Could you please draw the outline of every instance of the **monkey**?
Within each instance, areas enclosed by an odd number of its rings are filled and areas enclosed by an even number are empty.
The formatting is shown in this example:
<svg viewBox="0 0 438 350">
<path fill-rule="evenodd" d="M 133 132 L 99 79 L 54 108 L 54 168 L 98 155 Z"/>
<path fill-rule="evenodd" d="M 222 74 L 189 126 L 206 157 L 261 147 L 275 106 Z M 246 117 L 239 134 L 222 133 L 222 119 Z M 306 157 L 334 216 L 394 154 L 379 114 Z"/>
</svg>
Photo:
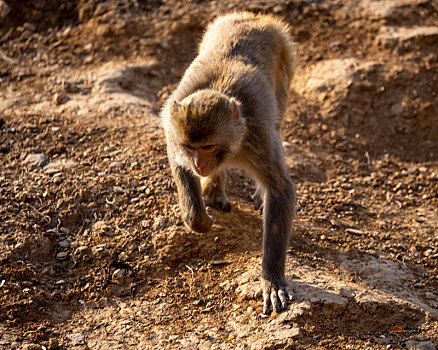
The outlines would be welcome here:
<svg viewBox="0 0 438 350">
<path fill-rule="evenodd" d="M 268 314 L 274 309 L 277 313 L 288 307 L 288 302 L 293 299 L 293 293 L 285 277 L 286 253 L 296 205 L 296 190 L 284 161 L 280 131 L 283 117 L 288 103 L 288 92 L 295 64 L 295 53 L 289 25 L 277 17 L 246 12 L 236 12 L 219 17 L 209 25 L 200 43 L 197 55 L 185 72 L 177 87 L 165 102 L 161 111 L 162 124 L 166 138 L 168 158 L 177 189 L 182 220 L 189 229 L 198 232 L 207 232 L 213 224 L 213 220 L 205 206 L 214 206 L 225 211 L 231 210 L 231 204 L 225 192 L 227 168 L 242 168 L 256 181 L 263 203 L 263 249 L 261 283 L 259 294 L 263 296 L 263 313 Z"/>
</svg>

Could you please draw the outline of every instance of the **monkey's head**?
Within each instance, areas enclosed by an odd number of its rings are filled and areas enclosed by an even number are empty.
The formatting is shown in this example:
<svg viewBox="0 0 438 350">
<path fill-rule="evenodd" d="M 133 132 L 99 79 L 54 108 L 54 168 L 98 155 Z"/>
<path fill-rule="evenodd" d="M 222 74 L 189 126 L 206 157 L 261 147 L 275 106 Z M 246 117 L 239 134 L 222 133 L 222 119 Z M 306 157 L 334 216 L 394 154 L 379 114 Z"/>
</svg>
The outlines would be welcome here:
<svg viewBox="0 0 438 350">
<path fill-rule="evenodd" d="M 227 159 L 238 152 L 243 139 L 245 122 L 242 117 L 240 103 L 236 100 L 218 92 L 206 90 L 202 90 L 188 96 L 180 102 L 174 101 L 170 103 L 170 126 L 173 138 L 182 155 L 190 160 L 190 164 L 194 172 L 201 176 L 208 176 L 215 172 Z"/>
</svg>

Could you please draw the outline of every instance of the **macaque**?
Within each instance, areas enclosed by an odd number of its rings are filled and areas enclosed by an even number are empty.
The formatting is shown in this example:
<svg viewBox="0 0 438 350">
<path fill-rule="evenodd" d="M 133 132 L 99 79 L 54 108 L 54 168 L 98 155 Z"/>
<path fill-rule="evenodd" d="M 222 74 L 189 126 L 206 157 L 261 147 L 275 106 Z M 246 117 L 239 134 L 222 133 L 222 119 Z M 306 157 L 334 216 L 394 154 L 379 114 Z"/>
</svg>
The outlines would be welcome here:
<svg viewBox="0 0 438 350">
<path fill-rule="evenodd" d="M 295 210 L 296 192 L 283 158 L 280 131 L 281 122 L 287 106 L 289 85 L 292 78 L 295 58 L 293 45 L 288 26 L 278 18 L 268 15 L 260 15 L 245 12 L 229 14 L 218 18 L 208 28 L 200 45 L 198 55 L 186 71 L 179 85 L 165 103 L 161 115 L 167 143 L 168 158 L 177 187 L 182 218 L 187 227 L 197 232 L 207 232 L 214 222 L 205 206 L 215 206 L 225 211 L 231 210 L 231 204 L 225 192 L 227 168 L 242 168 L 256 181 L 263 201 L 263 249 L 261 287 L 264 305 L 263 310 L 268 315 L 272 309 L 279 313 L 294 296 L 285 277 L 286 252 Z"/>
</svg>

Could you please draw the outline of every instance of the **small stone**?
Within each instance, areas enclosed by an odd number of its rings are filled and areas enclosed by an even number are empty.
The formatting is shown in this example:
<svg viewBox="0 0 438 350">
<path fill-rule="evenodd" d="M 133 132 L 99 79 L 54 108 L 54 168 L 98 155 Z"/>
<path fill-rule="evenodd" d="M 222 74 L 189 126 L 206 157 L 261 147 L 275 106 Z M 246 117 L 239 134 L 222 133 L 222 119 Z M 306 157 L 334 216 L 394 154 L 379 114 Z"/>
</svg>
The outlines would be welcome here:
<svg viewBox="0 0 438 350">
<path fill-rule="evenodd" d="M 70 230 L 69 229 L 65 227 L 61 227 L 60 230 L 61 233 L 68 235 L 70 232 Z"/>
<path fill-rule="evenodd" d="M 108 253 L 104 245 L 100 245 L 93 248 L 94 254 L 99 257 L 103 257 L 104 256 Z"/>
<path fill-rule="evenodd" d="M 59 242 L 59 246 L 62 248 L 70 248 L 71 242 L 69 239 L 65 239 Z"/>
<path fill-rule="evenodd" d="M 35 344 L 25 344 L 23 347 L 24 350 L 40 350 L 42 349 L 41 345 Z"/>
<path fill-rule="evenodd" d="M 142 253 L 146 251 L 148 247 L 146 243 L 141 244 L 138 248 L 138 250 L 141 254 Z"/>
<path fill-rule="evenodd" d="M 24 243 L 20 242 L 21 243 L 17 243 L 14 247 L 14 249 L 18 249 L 17 250 L 22 248 L 26 245 Z"/>
<path fill-rule="evenodd" d="M 123 262 L 127 261 L 129 258 L 129 257 L 127 253 L 122 251 L 118 256 L 118 259 Z"/>
<path fill-rule="evenodd" d="M 67 335 L 67 337 L 73 344 L 77 344 L 81 343 L 84 339 L 84 336 L 80 333 L 75 333 L 73 334 Z"/>
<path fill-rule="evenodd" d="M 406 346 L 408 350 L 436 350 L 436 348 L 434 344 L 430 341 L 423 341 L 411 340 L 406 343 Z"/>
<path fill-rule="evenodd" d="M 105 221 L 96 221 L 92 226 L 92 231 L 105 231 L 108 227 Z"/>
<path fill-rule="evenodd" d="M 110 168 L 120 168 L 124 167 L 124 163 L 115 161 L 114 163 L 113 161 L 110 165 Z"/>
<path fill-rule="evenodd" d="M 113 278 L 116 279 L 121 279 L 125 276 L 126 272 L 126 270 L 124 269 L 116 269 L 113 273 Z"/>
<path fill-rule="evenodd" d="M 362 231 L 357 229 L 351 228 L 347 228 L 345 231 L 348 233 L 356 235 L 360 235 L 359 236 L 364 234 L 366 233 Z"/>
<path fill-rule="evenodd" d="M 61 252 L 57 254 L 56 257 L 57 260 L 61 260 L 61 261 L 66 259 L 68 256 L 68 252 Z"/>
<path fill-rule="evenodd" d="M 80 246 L 76 249 L 75 254 L 82 257 L 90 254 L 91 253 L 91 249 L 87 246 Z"/>
<path fill-rule="evenodd" d="M 66 95 L 63 93 L 55 93 L 52 98 L 52 100 L 55 105 L 59 105 L 63 103 L 66 99 Z"/>
<path fill-rule="evenodd" d="M 57 185 L 62 183 L 62 181 L 63 181 L 61 176 L 59 175 L 57 175 L 53 177 L 52 181 L 54 184 L 58 184 Z"/>
<path fill-rule="evenodd" d="M 86 307 L 91 309 L 95 309 L 99 308 L 99 305 L 94 301 L 89 301 L 85 303 L 85 305 Z"/>
<path fill-rule="evenodd" d="M 40 168 L 44 166 L 49 163 L 49 159 L 47 155 L 39 153 L 29 153 L 24 160 L 24 164 L 25 164 L 32 167 L 33 168 Z"/>
<path fill-rule="evenodd" d="M 54 350 L 58 348 L 59 347 L 59 343 L 57 339 L 53 338 L 52 337 L 49 341 L 48 350 Z"/>
<path fill-rule="evenodd" d="M 123 194 L 124 192 L 122 188 L 123 187 L 118 186 L 114 186 L 114 192 L 118 193 L 119 194 Z"/>
</svg>

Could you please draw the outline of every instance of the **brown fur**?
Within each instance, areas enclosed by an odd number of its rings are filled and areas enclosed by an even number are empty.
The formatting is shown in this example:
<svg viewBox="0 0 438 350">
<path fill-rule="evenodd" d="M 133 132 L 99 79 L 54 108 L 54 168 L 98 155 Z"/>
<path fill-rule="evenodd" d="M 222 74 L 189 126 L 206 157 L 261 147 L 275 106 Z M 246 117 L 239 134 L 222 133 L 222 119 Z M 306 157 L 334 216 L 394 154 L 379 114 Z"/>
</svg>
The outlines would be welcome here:
<svg viewBox="0 0 438 350">
<path fill-rule="evenodd" d="M 212 218 L 207 214 L 201 195 L 203 191 L 207 204 L 216 205 L 225 210 L 230 210 L 231 205 L 225 194 L 226 167 L 242 167 L 257 180 L 264 198 L 264 224 L 262 278 L 262 288 L 264 300 L 264 312 L 269 312 L 271 305 L 278 311 L 286 306 L 287 300 L 292 294 L 284 275 L 286 249 L 295 209 L 295 188 L 289 176 L 282 156 L 281 139 L 279 133 L 282 119 L 287 106 L 288 91 L 294 65 L 294 52 L 288 26 L 276 17 L 243 12 L 230 14 L 217 19 L 208 28 L 199 48 L 199 54 L 187 70 L 179 85 L 164 106 L 162 116 L 168 147 L 169 160 L 178 189 L 183 220 L 192 229 L 203 232 L 212 226 Z M 202 160 L 206 176 L 201 189 L 198 173 L 205 174 L 194 167 Z M 205 151 L 213 145 L 214 152 Z"/>
</svg>

